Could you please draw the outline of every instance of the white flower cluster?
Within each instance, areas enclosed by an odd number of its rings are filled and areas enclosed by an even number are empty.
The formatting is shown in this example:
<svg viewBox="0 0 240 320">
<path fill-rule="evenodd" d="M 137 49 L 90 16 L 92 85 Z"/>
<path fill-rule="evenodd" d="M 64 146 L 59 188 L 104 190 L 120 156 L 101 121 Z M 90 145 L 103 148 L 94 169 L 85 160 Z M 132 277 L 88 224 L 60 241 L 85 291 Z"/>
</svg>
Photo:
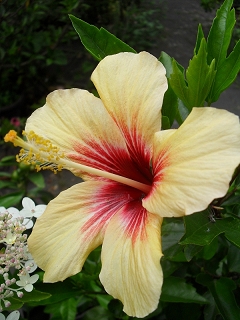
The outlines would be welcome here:
<svg viewBox="0 0 240 320">
<path fill-rule="evenodd" d="M 37 281 L 39 276 L 35 274 L 31 276 L 29 274 L 36 270 L 37 266 L 28 250 L 27 241 L 27 235 L 22 233 L 27 229 L 32 228 L 33 224 L 32 219 L 40 216 L 44 211 L 47 205 L 39 205 L 35 206 L 35 203 L 29 198 L 25 197 L 22 201 L 23 208 L 20 212 L 18 209 L 12 207 L 7 209 L 3 207 L 0 207 L 0 311 L 3 311 L 3 304 L 5 308 L 10 307 L 10 302 L 7 298 L 14 296 L 14 292 L 20 299 L 23 295 L 22 289 L 28 292 L 33 291 L 33 284 Z M 16 318 L 16 314 L 10 313 Z M 0 320 L 3 315 L 0 313 Z"/>
</svg>

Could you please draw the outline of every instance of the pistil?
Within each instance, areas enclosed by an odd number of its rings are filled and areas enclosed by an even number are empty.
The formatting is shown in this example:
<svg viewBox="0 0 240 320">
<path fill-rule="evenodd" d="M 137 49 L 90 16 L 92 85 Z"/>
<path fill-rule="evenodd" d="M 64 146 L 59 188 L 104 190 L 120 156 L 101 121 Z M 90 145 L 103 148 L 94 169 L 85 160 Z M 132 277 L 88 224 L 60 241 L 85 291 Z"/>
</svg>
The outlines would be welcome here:
<svg viewBox="0 0 240 320">
<path fill-rule="evenodd" d="M 65 154 L 57 147 L 53 145 L 50 141 L 38 136 L 32 131 L 28 133 L 24 132 L 22 133 L 27 137 L 27 142 L 18 137 L 16 132 L 14 130 L 10 130 L 8 134 L 4 137 L 5 142 L 12 142 L 16 146 L 22 147 L 22 148 L 17 159 L 18 162 L 22 161 L 27 164 L 35 165 L 37 171 L 44 169 L 50 169 L 55 173 L 63 168 L 70 168 L 74 169 L 94 175 L 112 180 L 132 187 L 142 191 L 146 194 L 151 190 L 151 186 L 139 182 L 128 178 L 94 168 L 75 162 L 68 160 Z"/>
<path fill-rule="evenodd" d="M 142 191 L 147 194 L 151 189 L 151 186 L 149 185 L 144 184 L 134 180 L 126 178 L 125 177 L 114 174 L 94 168 L 77 163 L 64 159 L 65 160 L 60 159 L 59 162 L 64 168 L 67 164 L 68 167 L 78 169 L 84 172 L 95 175 L 115 181 L 135 188 Z"/>
</svg>

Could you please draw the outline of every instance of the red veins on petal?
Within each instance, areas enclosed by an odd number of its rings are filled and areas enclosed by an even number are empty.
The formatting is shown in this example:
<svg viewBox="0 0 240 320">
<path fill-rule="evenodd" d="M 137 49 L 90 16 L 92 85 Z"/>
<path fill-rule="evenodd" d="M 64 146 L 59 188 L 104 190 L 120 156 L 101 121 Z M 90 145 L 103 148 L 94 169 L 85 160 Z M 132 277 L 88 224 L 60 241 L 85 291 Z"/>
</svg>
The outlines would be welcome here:
<svg viewBox="0 0 240 320">
<path fill-rule="evenodd" d="M 153 169 L 152 167 L 153 173 L 153 177 L 152 190 L 148 193 L 147 197 L 151 196 L 151 191 L 153 191 L 154 187 L 162 181 L 163 181 L 165 173 L 166 173 L 166 169 L 169 165 L 170 161 L 170 158 L 168 153 L 167 150 L 163 150 L 158 154 L 157 158 L 153 159 Z"/>
<path fill-rule="evenodd" d="M 170 158 L 171 160 L 169 153 L 167 149 L 163 149 L 157 156 L 158 157 L 153 158 L 152 168 L 153 174 L 152 186 L 150 192 L 146 195 L 145 199 L 150 198 L 155 189 L 163 180 L 166 173 L 166 170 L 170 163 Z"/>
<path fill-rule="evenodd" d="M 151 182 L 151 172 L 149 166 L 149 161 L 145 160 L 141 161 L 141 154 L 139 154 L 139 158 L 137 158 L 137 151 L 134 157 L 130 157 L 130 156 L 126 149 L 123 149 L 103 141 L 101 141 L 101 145 L 98 141 L 90 140 L 85 146 L 77 142 L 74 143 L 73 146 L 75 153 L 68 154 L 68 158 L 74 161 L 88 166 L 119 175 L 136 181 L 148 184 Z M 149 160 L 150 158 L 149 154 L 148 156 Z M 135 159 L 138 159 L 136 163 Z"/>
<path fill-rule="evenodd" d="M 156 158 L 153 162 L 153 168 L 154 182 L 160 182 L 164 177 L 164 169 L 169 166 L 170 161 L 168 152 L 166 151 L 168 150 L 162 150 L 160 154 L 158 154 L 157 159 Z"/>
<path fill-rule="evenodd" d="M 123 165 L 125 161 L 131 162 L 130 161 L 129 157 L 126 151 L 103 141 L 102 141 L 100 145 L 97 141 L 92 140 L 87 142 L 87 145 L 82 145 L 77 142 L 73 145 L 74 150 L 76 153 L 68 155 L 71 159 L 75 161 L 101 170 L 110 172 L 118 175 L 119 170 Z"/>
<path fill-rule="evenodd" d="M 122 133 L 123 132 L 129 153 L 132 160 L 135 166 L 144 178 L 144 182 L 148 184 L 152 182 L 152 174 L 150 168 L 151 152 L 149 146 L 147 146 L 141 135 L 139 135 L 136 128 L 132 128 L 130 132 L 126 125 L 122 125 L 121 128 L 123 129 Z"/>
<path fill-rule="evenodd" d="M 122 208 L 127 204 L 133 203 L 134 204 L 138 202 L 141 204 L 142 192 L 138 190 L 128 186 L 115 182 L 109 182 L 97 190 L 96 195 L 88 201 L 92 204 L 89 207 L 89 214 L 93 215 L 88 220 L 82 227 L 80 231 L 86 234 L 86 238 L 90 236 L 91 237 L 95 235 L 101 231 L 106 229 L 108 223 L 112 216 L 118 212 Z M 125 216 L 124 220 L 128 220 L 127 215 L 123 215 Z M 132 208 L 130 205 L 131 212 L 135 212 Z M 128 230 L 134 230 L 131 228 Z M 131 236 L 130 232 L 128 236 Z"/>
<path fill-rule="evenodd" d="M 146 209 L 142 207 L 142 203 L 141 199 L 137 199 L 133 201 L 126 204 L 122 211 L 122 220 L 124 227 L 126 236 L 130 237 L 132 240 L 133 245 L 138 237 L 139 237 L 141 241 L 142 241 L 147 238 L 146 232 L 146 228 L 145 228 L 147 220 L 147 211 Z"/>
</svg>

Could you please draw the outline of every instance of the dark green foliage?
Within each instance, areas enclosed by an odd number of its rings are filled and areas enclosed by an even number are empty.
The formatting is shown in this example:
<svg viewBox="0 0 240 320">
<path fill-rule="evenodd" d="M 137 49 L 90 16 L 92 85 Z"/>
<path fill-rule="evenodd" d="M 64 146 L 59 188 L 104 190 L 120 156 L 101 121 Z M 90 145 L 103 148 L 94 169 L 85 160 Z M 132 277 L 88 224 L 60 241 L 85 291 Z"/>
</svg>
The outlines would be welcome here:
<svg viewBox="0 0 240 320">
<path fill-rule="evenodd" d="M 64 0 L 57 2 L 53 0 L 48 1 L 36 0 L 5 0 L 0 2 L 0 85 L 1 89 L 0 104 L 0 115 L 8 116 L 16 104 L 18 116 L 28 116 L 30 112 L 27 107 L 37 102 L 50 91 L 57 86 L 68 85 L 69 81 L 66 74 L 66 69 L 62 67 L 68 64 L 78 56 L 82 56 L 79 68 L 80 77 L 86 74 L 89 78 L 89 71 L 94 68 L 94 64 L 89 62 L 83 49 L 72 43 L 77 39 L 77 35 L 74 31 L 68 18 L 68 14 L 75 14 L 88 22 L 98 26 L 105 27 L 123 40 L 128 40 L 130 45 L 136 46 L 137 50 L 147 49 L 153 46 L 154 38 L 159 37 L 159 31 L 163 28 L 159 22 L 151 18 L 159 12 L 159 7 L 152 2 L 145 5 L 143 1 L 133 0 L 122 1 L 114 0 L 104 0 L 98 1 L 86 0 L 82 1 L 74 0 Z M 101 34 L 107 32 L 102 29 Z M 65 79 L 65 83 L 60 79 Z"/>
<path fill-rule="evenodd" d="M 77 38 L 68 21 L 67 13 L 73 12 L 82 9 L 82 5 L 75 0 L 65 0 L 60 2 L 50 1 L 46 2 L 40 0 L 34 1 L 18 0 L 17 2 L 12 0 L 1 1 L 0 10 L 0 71 L 1 75 L 0 80 L 1 93 L 0 102 L 0 110 L 4 111 L 3 107 L 11 105 L 21 97 L 30 98 L 33 102 L 37 101 L 46 90 L 50 78 L 56 75 L 49 75 L 49 66 L 54 65 L 63 65 L 67 63 L 66 55 L 62 46 Z"/>
<path fill-rule="evenodd" d="M 193 107 L 203 107 L 206 103 L 209 105 L 218 100 L 220 94 L 232 84 L 238 75 L 240 68 L 240 39 L 236 42 L 231 52 L 230 45 L 232 39 L 233 29 L 236 22 L 235 17 L 235 12 L 232 8 L 233 0 L 226 0 L 217 12 L 217 14 L 210 29 L 207 39 L 205 39 L 201 25 L 198 29 L 197 38 L 193 58 L 190 60 L 188 68 L 186 70 L 175 61 L 173 61 L 169 77 L 169 83 L 176 96 L 182 101 L 178 103 L 178 108 L 179 114 L 177 118 L 180 125 L 184 119 L 184 107 L 190 112 Z"/>
<path fill-rule="evenodd" d="M 35 198 L 41 199 L 42 203 L 47 203 L 54 197 L 51 193 L 45 190 L 45 182 L 42 174 L 36 172 L 35 168 L 31 166 L 16 162 L 16 156 L 4 156 L 0 161 L 0 205 L 7 208 L 13 206 L 20 207 L 21 201 L 23 197 L 27 196 L 34 199 Z"/>
<path fill-rule="evenodd" d="M 74 27 L 80 38 L 82 43 L 87 50 L 99 61 L 108 55 L 115 54 L 121 52 L 136 52 L 136 51 L 116 37 L 107 31 L 106 29 L 102 28 L 100 30 L 96 27 L 85 22 L 71 15 L 70 14 L 70 18 Z"/>
</svg>

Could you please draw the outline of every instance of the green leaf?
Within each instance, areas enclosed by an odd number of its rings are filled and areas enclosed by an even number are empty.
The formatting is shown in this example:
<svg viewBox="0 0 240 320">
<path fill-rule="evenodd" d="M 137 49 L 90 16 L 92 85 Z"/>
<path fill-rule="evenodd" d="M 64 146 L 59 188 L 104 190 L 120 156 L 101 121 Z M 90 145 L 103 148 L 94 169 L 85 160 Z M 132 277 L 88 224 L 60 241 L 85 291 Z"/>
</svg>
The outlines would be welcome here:
<svg viewBox="0 0 240 320">
<path fill-rule="evenodd" d="M 7 165 L 14 163 L 16 164 L 16 156 L 9 155 L 11 156 L 6 156 L 1 159 L 0 163 L 3 164 L 9 164 Z"/>
<path fill-rule="evenodd" d="M 100 320 L 112 320 L 116 319 L 110 312 L 104 309 L 104 308 L 100 306 L 96 306 L 87 311 L 82 318 L 82 320 L 91 320 L 95 319 Z"/>
<path fill-rule="evenodd" d="M 213 59 L 215 59 L 216 65 L 216 74 L 214 82 L 207 100 L 209 104 L 215 101 L 217 101 L 220 95 L 226 88 L 230 86 L 235 79 L 240 69 L 240 42 L 238 41 L 233 50 L 227 58 L 229 45 L 231 40 L 233 29 L 236 21 L 235 18 L 235 12 L 233 8 L 231 11 L 233 0 L 225 0 L 223 4 L 217 12 L 216 18 L 214 20 L 208 36 L 207 42 L 208 52 L 208 62 L 211 63 Z"/>
<path fill-rule="evenodd" d="M 185 257 L 183 253 L 183 248 L 180 244 L 179 246 L 179 241 L 183 235 L 184 233 L 184 226 L 182 220 L 183 219 L 179 219 L 173 218 L 175 219 L 168 219 L 164 221 L 162 228 L 162 248 L 164 255 L 164 259 L 169 259 L 173 261 L 186 261 Z"/>
<path fill-rule="evenodd" d="M 181 125 L 185 120 L 189 114 L 189 111 L 182 101 L 179 98 L 178 100 L 178 104 L 177 108 L 176 119 L 179 125 Z"/>
<path fill-rule="evenodd" d="M 226 213 L 232 215 L 234 215 L 235 219 L 237 216 L 240 220 L 240 203 L 239 203 L 237 204 L 236 204 L 232 207 L 226 207 Z"/>
<path fill-rule="evenodd" d="M 187 260 L 188 261 L 189 261 L 197 254 L 203 249 L 203 246 L 193 245 L 190 244 L 190 245 L 185 246 L 184 251 L 185 256 Z"/>
<path fill-rule="evenodd" d="M 169 121 L 169 128 L 171 127 L 175 119 L 175 118 L 177 111 L 178 100 L 176 95 L 173 90 L 168 80 L 168 89 L 165 94 L 164 96 L 162 108 L 162 115 L 168 117 Z M 169 78 L 173 70 L 172 67 L 172 58 L 164 52 L 162 52 L 160 57 L 159 59 L 163 64 L 166 69 L 166 73 L 168 79 Z"/>
<path fill-rule="evenodd" d="M 175 119 L 177 111 L 178 101 L 176 94 L 174 92 L 169 83 L 168 88 L 164 96 L 162 108 L 162 113 L 163 117 L 167 117 L 168 118 L 169 128 L 171 127 Z"/>
<path fill-rule="evenodd" d="M 71 298 L 66 300 L 65 300 L 60 303 L 60 307 L 59 309 L 62 320 L 74 320 L 76 319 L 77 309 L 77 301 L 75 298 Z"/>
<path fill-rule="evenodd" d="M 173 90 L 179 99 L 181 99 L 185 106 L 191 111 L 193 107 L 202 107 L 209 93 L 213 80 L 215 76 L 215 64 L 214 59 L 209 66 L 207 62 L 207 47 L 205 38 L 202 38 L 200 45 L 196 53 L 190 61 L 189 66 L 186 71 L 186 79 L 185 81 L 184 73 L 180 70 L 175 61 L 173 61 L 173 73 L 170 75 L 169 82 Z"/>
<path fill-rule="evenodd" d="M 238 174 L 234 182 L 234 183 L 236 186 L 240 186 L 240 175 L 238 171 Z"/>
<path fill-rule="evenodd" d="M 112 296 L 104 294 L 98 294 L 97 293 L 96 298 L 99 304 L 100 305 L 106 309 L 108 309 L 108 305 L 109 303 L 113 298 Z"/>
<path fill-rule="evenodd" d="M 215 303 L 215 301 L 212 295 L 208 290 L 203 296 L 207 299 L 209 303 L 208 304 L 204 306 L 204 310 L 203 312 L 204 316 L 204 320 L 211 320 L 216 319 L 216 316 L 220 314 L 219 313 L 217 307 Z"/>
<path fill-rule="evenodd" d="M 0 175 L 0 177 L 6 177 L 10 178 L 12 175 L 13 174 L 6 172 L 2 172 L 1 170 Z"/>
<path fill-rule="evenodd" d="M 218 249 L 218 239 L 217 237 L 213 239 L 214 240 L 209 243 L 209 244 L 204 246 L 202 251 L 200 253 L 198 257 L 200 256 L 201 257 L 205 260 L 209 260 L 213 258 L 213 257 L 216 253 Z"/>
<path fill-rule="evenodd" d="M 16 158 L 16 156 L 5 156 L 7 157 L 3 157 L 0 162 L 0 167 L 3 166 L 8 166 L 17 165 Z"/>
<path fill-rule="evenodd" d="M 24 294 L 22 298 L 20 299 L 19 300 L 25 303 L 26 302 L 38 301 L 37 302 L 50 298 L 51 296 L 51 294 L 46 292 L 42 292 L 35 289 L 34 289 L 30 292 L 24 292 Z"/>
<path fill-rule="evenodd" d="M 182 220 L 183 219 L 172 218 L 168 218 L 170 219 L 164 219 L 164 222 L 162 226 L 162 248 L 164 251 L 170 248 L 174 245 L 177 244 L 183 235 L 184 233 L 184 226 Z"/>
<path fill-rule="evenodd" d="M 239 247 L 240 249 L 240 220 L 236 219 L 231 219 L 227 225 L 224 225 L 225 233 L 225 237 L 231 242 L 235 245 Z"/>
<path fill-rule="evenodd" d="M 44 308 L 44 313 L 52 314 L 51 315 L 51 320 L 59 320 L 61 319 L 60 310 L 59 311 L 60 304 L 61 302 L 57 303 L 56 303 L 48 305 Z"/>
<path fill-rule="evenodd" d="M 15 183 L 12 181 L 1 181 L 0 179 L 0 189 L 5 188 L 15 188 L 16 187 L 16 183 Z"/>
<path fill-rule="evenodd" d="M 170 124 L 169 118 L 166 116 L 162 116 L 162 130 L 165 130 L 170 128 L 171 127 Z"/>
<path fill-rule="evenodd" d="M 34 285 L 37 289 L 43 291 L 41 292 L 46 292 L 51 295 L 49 298 L 44 300 L 37 303 L 31 303 L 31 305 L 46 305 L 56 303 L 76 296 L 79 292 L 73 285 L 70 279 L 67 279 L 62 282 L 52 283 L 51 284 L 38 282 Z"/>
<path fill-rule="evenodd" d="M 51 320 L 59 320 L 61 319 L 65 320 L 65 318 L 63 318 L 64 314 L 65 313 L 62 313 L 61 307 L 62 303 L 66 306 L 69 302 L 67 301 L 70 299 L 67 299 L 55 303 L 46 305 L 45 309 L 44 307 L 44 312 L 47 313 L 51 314 Z M 92 307 L 94 298 L 88 297 L 85 295 L 77 295 L 77 293 L 75 299 L 74 297 L 70 298 L 71 299 L 77 300 L 78 312 L 79 315 L 81 315 L 85 313 L 88 309 Z M 73 305 L 74 309 L 76 308 Z M 75 316 L 74 320 L 76 318 Z"/>
<path fill-rule="evenodd" d="M 211 27 L 207 40 L 208 54 L 208 61 L 209 65 L 215 58 L 216 64 L 216 70 L 222 63 L 226 57 L 228 48 L 231 40 L 232 33 L 235 22 L 235 14 L 234 10 L 235 9 L 231 10 L 233 0 L 225 0 L 223 4 L 217 12 L 216 16 Z"/>
<path fill-rule="evenodd" d="M 240 195 L 233 195 L 227 199 L 220 205 L 224 206 L 229 206 L 235 204 L 240 204 Z"/>
<path fill-rule="evenodd" d="M 21 299 L 15 296 L 7 299 L 8 300 L 10 301 L 11 305 L 7 310 L 15 310 L 20 309 L 23 305 L 25 303 L 30 303 L 34 301 L 35 301 L 36 305 L 38 305 L 40 300 L 41 301 L 44 300 L 50 297 L 52 295 L 45 292 L 41 292 L 37 290 L 34 287 L 33 291 L 29 292 L 24 292 L 24 294 L 22 298 Z"/>
<path fill-rule="evenodd" d="M 162 290 L 162 293 L 160 299 L 161 301 L 170 302 L 192 303 L 197 303 L 204 304 L 208 303 L 206 299 L 196 292 L 196 289 L 191 285 L 186 283 L 184 279 L 176 277 L 171 276 L 169 277 L 164 279 Z"/>
<path fill-rule="evenodd" d="M 17 191 L 19 192 L 14 192 L 0 197 L 0 206 L 6 207 L 7 208 L 18 204 L 22 199 L 24 195 L 24 192 L 22 191 Z"/>
<path fill-rule="evenodd" d="M 240 39 L 236 44 L 233 50 L 226 59 L 219 67 L 217 70 L 216 76 L 214 84 L 211 95 L 211 101 L 217 101 L 221 93 L 233 83 L 237 76 L 240 70 Z"/>
<path fill-rule="evenodd" d="M 20 300 L 19 299 L 14 297 L 11 297 L 7 299 L 11 304 L 9 308 L 5 308 L 9 311 L 13 311 L 19 309 L 23 306 L 24 302 Z"/>
<path fill-rule="evenodd" d="M 188 239 L 194 237 L 195 233 L 198 234 L 198 230 L 203 228 L 203 226 L 205 226 L 205 230 L 208 230 L 209 220 L 208 215 L 208 211 L 202 211 L 204 212 L 195 213 L 192 215 L 186 216 L 183 218 L 185 226 L 185 230 L 186 230 L 185 234 L 181 240 L 181 244 L 193 244 L 202 246 L 207 244 L 209 242 L 204 239 L 200 240 L 193 239 L 195 240 L 195 242 Z"/>
<path fill-rule="evenodd" d="M 173 58 L 172 65 L 172 72 L 169 78 L 169 82 L 173 90 L 178 98 L 182 100 L 184 104 L 188 103 L 188 89 L 187 84 L 185 80 L 184 74 L 184 70 L 180 70 L 176 61 Z"/>
<path fill-rule="evenodd" d="M 240 259 L 240 249 L 237 247 L 231 244 L 229 247 L 228 253 L 227 256 L 227 260 L 228 264 L 229 272 L 235 272 L 239 273 Z"/>
<path fill-rule="evenodd" d="M 202 25 L 200 24 L 199 23 L 198 28 L 197 37 L 195 46 L 194 50 L 194 54 L 197 55 L 200 47 L 201 42 L 204 37 L 203 28 L 202 30 Z"/>
<path fill-rule="evenodd" d="M 182 100 L 190 110 L 194 107 L 203 107 L 206 99 L 208 95 L 211 88 L 216 71 L 215 70 L 215 60 L 213 60 L 209 66 L 207 60 L 207 48 L 206 39 L 202 38 L 199 49 L 197 54 L 193 56 L 192 60 L 190 60 L 189 65 L 186 71 L 186 77 L 188 85 L 188 94 L 187 101 Z"/>
<path fill-rule="evenodd" d="M 45 182 L 43 176 L 40 172 L 33 172 L 28 175 L 29 180 L 34 183 L 37 187 L 42 188 L 46 187 L 45 186 Z"/>
<path fill-rule="evenodd" d="M 166 75 L 168 79 L 173 72 L 173 65 L 172 67 L 173 58 L 172 58 L 166 53 L 162 51 L 160 56 L 159 60 L 164 66 L 166 70 Z"/>
<path fill-rule="evenodd" d="M 232 280 L 227 278 L 213 279 L 208 275 L 204 274 L 199 274 L 197 277 L 197 282 L 205 286 L 207 286 L 213 296 L 218 309 L 221 314 L 225 320 L 235 320 L 239 318 L 240 313 L 240 309 L 237 304 L 234 295 L 232 291 L 236 289 L 236 285 L 235 284 Z"/>
<path fill-rule="evenodd" d="M 222 233 L 224 233 L 225 237 L 231 242 L 240 247 L 240 236 L 239 238 L 240 230 L 240 219 L 226 218 L 212 222 L 209 220 L 207 211 L 204 212 L 196 213 L 193 215 L 184 217 L 184 221 L 186 229 L 186 232 L 184 236 L 181 240 L 180 244 L 184 245 L 187 244 L 193 244 L 203 246 L 210 244 L 213 240 L 217 236 Z"/>
<path fill-rule="evenodd" d="M 116 54 L 120 52 L 131 52 L 136 53 L 136 51 L 128 45 L 109 32 L 103 28 L 98 29 L 98 28 L 83 21 L 83 20 L 79 19 L 72 15 L 69 15 L 74 28 L 78 34 L 84 47 L 99 61 L 108 55 Z"/>
<path fill-rule="evenodd" d="M 51 314 L 51 319 L 56 320 L 74 320 L 76 319 L 77 307 L 78 302 L 77 299 L 73 298 L 71 298 L 48 305 L 45 307 L 44 312 L 47 313 Z"/>
<path fill-rule="evenodd" d="M 168 277 L 182 265 L 178 262 L 174 262 L 167 259 L 162 259 L 161 262 L 161 266 L 163 270 L 164 278 Z"/>
</svg>

